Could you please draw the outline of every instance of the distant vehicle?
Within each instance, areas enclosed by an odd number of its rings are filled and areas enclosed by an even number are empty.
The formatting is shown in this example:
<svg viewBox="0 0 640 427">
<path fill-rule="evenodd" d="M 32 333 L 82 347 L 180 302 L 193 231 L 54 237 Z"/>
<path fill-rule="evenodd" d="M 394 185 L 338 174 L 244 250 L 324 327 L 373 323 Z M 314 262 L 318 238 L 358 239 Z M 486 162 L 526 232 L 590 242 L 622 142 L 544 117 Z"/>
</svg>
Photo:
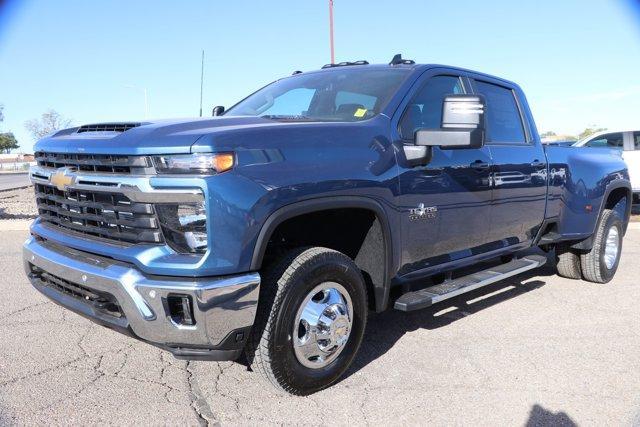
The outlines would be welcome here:
<svg viewBox="0 0 640 427">
<path fill-rule="evenodd" d="M 627 164 L 632 186 L 634 203 L 640 203 L 640 130 L 625 130 L 623 131 L 604 131 L 596 133 L 580 140 L 572 145 L 575 147 L 590 147 L 609 148 L 621 151 L 622 156 Z"/>
<path fill-rule="evenodd" d="M 329 64 L 319 70 L 295 74 L 272 83 L 227 110 L 216 106 L 214 118 L 93 124 L 62 130 L 36 143 L 36 166 L 31 169 L 39 212 L 24 248 L 24 267 L 33 286 L 53 301 L 98 323 L 191 360 L 235 360 L 243 355 L 253 368 L 275 386 L 293 394 L 307 395 L 331 385 L 347 371 L 362 341 L 369 310 L 417 310 L 544 265 L 547 256 L 522 252 L 534 247 L 555 251 L 560 276 L 600 283 L 610 282 L 617 269 L 631 206 L 631 186 L 624 161 L 617 152 L 542 145 L 524 93 L 517 84 L 481 73 L 439 65 L 418 65 L 397 55 L 389 64 L 371 65 L 364 61 Z"/>
<path fill-rule="evenodd" d="M 541 142 L 545 145 L 554 146 L 566 146 L 566 147 L 570 146 L 575 143 L 575 140 L 565 140 L 561 141 L 543 141 Z"/>
</svg>

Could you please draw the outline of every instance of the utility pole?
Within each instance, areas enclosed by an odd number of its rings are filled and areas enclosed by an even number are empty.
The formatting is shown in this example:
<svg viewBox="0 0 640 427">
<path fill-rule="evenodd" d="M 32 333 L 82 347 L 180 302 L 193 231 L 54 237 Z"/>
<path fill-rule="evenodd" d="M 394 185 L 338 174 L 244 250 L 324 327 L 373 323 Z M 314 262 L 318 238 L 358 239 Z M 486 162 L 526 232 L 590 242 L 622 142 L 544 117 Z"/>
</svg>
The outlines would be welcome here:
<svg viewBox="0 0 640 427">
<path fill-rule="evenodd" d="M 200 97 L 200 105 L 199 116 L 202 117 L 203 94 L 203 83 L 204 63 L 204 50 L 202 50 L 201 67 L 201 78 Z"/>
<path fill-rule="evenodd" d="M 334 42 L 333 18 L 333 0 L 329 0 L 329 19 L 330 41 L 330 48 L 331 62 L 329 63 L 335 63 Z"/>
</svg>

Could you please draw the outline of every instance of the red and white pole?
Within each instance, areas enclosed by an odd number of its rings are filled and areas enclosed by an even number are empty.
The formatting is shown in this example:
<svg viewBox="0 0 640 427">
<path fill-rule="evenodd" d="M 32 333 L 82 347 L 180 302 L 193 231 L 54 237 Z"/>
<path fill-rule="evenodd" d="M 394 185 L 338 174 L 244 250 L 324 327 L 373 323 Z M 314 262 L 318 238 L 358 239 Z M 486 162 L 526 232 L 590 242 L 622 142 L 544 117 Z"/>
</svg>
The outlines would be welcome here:
<svg viewBox="0 0 640 427">
<path fill-rule="evenodd" d="M 330 46 L 331 62 L 329 63 L 335 63 L 334 44 L 333 18 L 333 0 L 329 0 L 329 19 L 330 41 Z"/>
</svg>

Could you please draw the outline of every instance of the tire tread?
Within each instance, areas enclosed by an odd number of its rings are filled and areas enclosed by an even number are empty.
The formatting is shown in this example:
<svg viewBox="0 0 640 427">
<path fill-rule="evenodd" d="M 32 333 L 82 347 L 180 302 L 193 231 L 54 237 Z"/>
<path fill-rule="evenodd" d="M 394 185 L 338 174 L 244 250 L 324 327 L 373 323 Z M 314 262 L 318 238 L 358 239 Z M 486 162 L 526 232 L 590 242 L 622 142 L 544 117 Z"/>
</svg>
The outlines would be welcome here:
<svg viewBox="0 0 640 427">
<path fill-rule="evenodd" d="M 556 264 L 558 275 L 565 278 L 573 279 L 582 280 L 582 272 L 580 254 L 575 250 L 570 248 L 569 244 L 564 243 L 559 245 L 556 249 Z"/>
<path fill-rule="evenodd" d="M 606 228 L 610 217 L 616 213 L 609 209 L 604 209 L 597 226 L 593 241 L 593 246 L 590 251 L 582 253 L 580 257 L 583 278 L 588 281 L 596 283 L 607 283 L 610 279 L 605 278 L 602 274 L 600 257 L 604 248 Z"/>
<path fill-rule="evenodd" d="M 247 342 L 245 351 L 252 370 L 259 372 L 261 376 L 278 389 L 287 393 L 298 395 L 306 394 L 302 390 L 292 387 L 284 377 L 285 372 L 274 370 L 274 364 L 270 352 L 272 341 L 272 333 L 289 286 L 293 275 L 304 265 L 311 265 L 321 262 L 325 257 L 338 255 L 344 258 L 356 268 L 352 260 L 341 253 L 331 249 L 320 247 L 302 247 L 293 250 L 267 268 L 264 271 L 255 323 Z"/>
</svg>

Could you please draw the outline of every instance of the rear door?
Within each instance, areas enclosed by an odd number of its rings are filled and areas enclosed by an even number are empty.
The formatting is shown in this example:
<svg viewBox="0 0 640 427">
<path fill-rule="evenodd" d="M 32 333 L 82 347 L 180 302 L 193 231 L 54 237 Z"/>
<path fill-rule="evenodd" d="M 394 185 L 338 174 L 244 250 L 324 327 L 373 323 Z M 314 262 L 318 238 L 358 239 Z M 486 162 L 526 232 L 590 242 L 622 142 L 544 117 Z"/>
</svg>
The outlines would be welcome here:
<svg viewBox="0 0 640 427">
<path fill-rule="evenodd" d="M 493 162 L 492 171 L 492 202 L 490 212 L 490 240 L 495 249 L 529 241 L 533 238 L 545 215 L 546 201 L 547 165 L 544 150 L 540 142 L 535 140 L 523 108 L 525 101 L 520 91 L 514 87 L 510 87 L 502 81 L 479 78 L 473 80 L 474 92 L 484 95 L 486 102 L 486 143 L 490 149 Z"/>
</svg>

